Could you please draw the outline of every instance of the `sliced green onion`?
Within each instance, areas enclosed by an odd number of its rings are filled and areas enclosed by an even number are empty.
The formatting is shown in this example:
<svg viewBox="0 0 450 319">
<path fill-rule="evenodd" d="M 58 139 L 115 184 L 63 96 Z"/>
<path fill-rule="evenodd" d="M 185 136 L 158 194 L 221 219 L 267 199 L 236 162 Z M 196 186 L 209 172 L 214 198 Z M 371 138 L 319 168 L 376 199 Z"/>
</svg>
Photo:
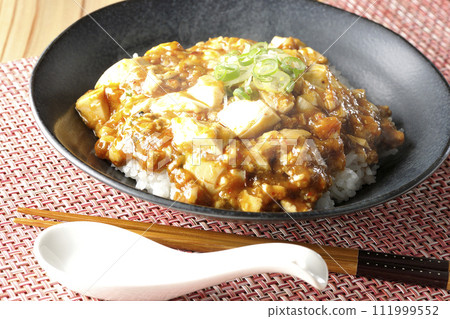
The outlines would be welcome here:
<svg viewBox="0 0 450 319">
<path fill-rule="evenodd" d="M 263 48 L 253 48 L 253 50 L 252 48 L 248 54 L 254 57 L 258 56 L 259 55 L 267 53 L 267 50 Z"/>
<path fill-rule="evenodd" d="M 297 78 L 305 69 L 305 64 L 298 58 L 294 57 L 290 56 L 292 57 L 287 57 L 281 60 L 281 69 L 292 76 L 293 78 Z"/>
<path fill-rule="evenodd" d="M 229 86 L 243 82 L 250 78 L 252 74 L 252 69 L 250 68 L 244 69 L 246 68 L 241 68 L 240 71 L 240 75 L 236 78 L 232 80 L 226 82 L 226 85 Z"/>
<path fill-rule="evenodd" d="M 242 100 L 249 100 L 251 99 L 249 94 L 247 94 L 242 88 L 238 88 L 234 90 L 233 95 Z"/>
<path fill-rule="evenodd" d="M 284 72 L 283 73 L 280 69 L 274 76 L 278 89 L 279 92 L 286 91 L 287 86 L 288 86 L 291 81 L 291 79 L 289 75 Z"/>
<path fill-rule="evenodd" d="M 273 75 L 269 77 L 273 80 L 271 81 L 263 81 L 262 82 L 260 78 L 254 78 L 253 81 L 256 87 L 259 89 L 276 93 L 283 92 L 285 92 L 287 87 L 291 81 L 291 77 L 287 74 L 284 72 L 280 70 L 279 70 Z"/>
<path fill-rule="evenodd" d="M 254 56 L 269 52 L 268 51 L 268 46 L 267 42 L 259 42 L 250 47 L 250 48 L 248 53 L 253 56 Z"/>
<path fill-rule="evenodd" d="M 257 79 L 262 82 L 271 82 L 275 79 L 271 76 L 255 76 L 254 79 Z"/>
<path fill-rule="evenodd" d="M 291 57 L 287 57 L 282 60 L 282 63 L 290 66 L 297 69 L 304 69 L 305 67 L 305 63 L 304 65 L 303 61 L 298 58 L 290 56 Z"/>
<path fill-rule="evenodd" d="M 266 42 L 259 42 L 255 44 L 250 48 L 250 52 L 252 49 L 259 48 L 267 50 L 268 48 L 268 43 Z"/>
<path fill-rule="evenodd" d="M 295 81 L 290 81 L 288 85 L 286 86 L 285 91 L 289 93 L 291 93 L 293 90 L 295 85 Z"/>
<path fill-rule="evenodd" d="M 251 53 L 247 53 L 239 56 L 238 59 L 239 63 L 243 66 L 247 66 L 253 64 L 254 62 L 254 55 L 249 54 Z"/>
<path fill-rule="evenodd" d="M 234 64 L 220 64 L 216 66 L 214 73 L 215 78 L 220 81 L 227 82 L 237 78 L 240 76 L 240 70 L 238 65 Z"/>
<path fill-rule="evenodd" d="M 269 53 L 271 51 L 273 51 L 279 54 L 286 55 L 287 55 L 282 49 L 269 47 L 268 49 Z"/>
<path fill-rule="evenodd" d="M 271 88 L 266 84 L 268 83 L 272 83 L 270 82 L 263 82 L 258 79 L 259 78 L 255 78 L 254 77 L 253 82 L 255 85 L 257 89 L 262 90 L 268 90 L 269 92 L 268 88 Z"/>
<path fill-rule="evenodd" d="M 233 95 L 240 99 L 250 100 L 255 95 L 251 87 L 252 85 L 261 90 L 280 93 L 289 93 L 293 91 L 295 85 L 295 81 L 305 69 L 305 64 L 298 58 L 291 56 L 281 49 L 268 47 L 267 42 L 259 42 L 251 46 L 247 44 L 242 53 L 237 50 L 231 51 L 221 57 L 220 62 L 215 68 L 214 73 L 215 78 L 220 81 L 225 82 L 225 87 L 229 96 Z M 240 86 L 233 90 L 232 86 Z"/>
<path fill-rule="evenodd" d="M 286 91 L 287 86 L 288 86 L 291 81 L 291 79 L 289 75 L 284 72 L 280 71 L 278 71 L 274 76 L 277 88 L 277 91 L 280 92 Z"/>
<path fill-rule="evenodd" d="M 260 78 L 267 78 L 276 73 L 278 69 L 278 61 L 275 59 L 271 58 L 267 58 L 256 63 L 253 69 L 253 73 L 255 77 Z"/>
<path fill-rule="evenodd" d="M 255 57 L 259 56 L 265 53 L 267 51 L 263 48 L 255 47 L 257 48 L 251 48 L 249 52 L 241 55 L 238 59 L 241 65 L 246 66 L 250 65 L 250 64 L 254 63 L 254 61 Z"/>
<path fill-rule="evenodd" d="M 295 79 L 303 72 L 298 69 L 293 68 L 290 66 L 283 64 L 281 64 L 280 67 L 284 72 L 288 74 L 294 79 Z"/>
</svg>

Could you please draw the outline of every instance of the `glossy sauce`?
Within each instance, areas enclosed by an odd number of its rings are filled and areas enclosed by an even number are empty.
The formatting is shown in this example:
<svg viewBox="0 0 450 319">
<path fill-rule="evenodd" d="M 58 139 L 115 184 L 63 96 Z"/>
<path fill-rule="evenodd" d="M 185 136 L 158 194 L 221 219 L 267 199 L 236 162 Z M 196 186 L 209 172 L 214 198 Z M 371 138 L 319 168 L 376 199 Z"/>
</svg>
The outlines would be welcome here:
<svg viewBox="0 0 450 319">
<path fill-rule="evenodd" d="M 347 153 L 354 152 L 363 156 L 369 165 L 377 164 L 379 152 L 400 146 L 404 139 L 404 134 L 396 129 L 390 118 L 391 112 L 387 106 L 376 106 L 368 101 L 363 90 L 351 90 L 338 81 L 328 68 L 326 58 L 305 45 L 298 39 L 288 38 L 279 47 L 289 54 L 299 58 L 306 64 L 307 69 L 297 82 L 292 94 L 270 93 L 256 90 L 258 96 L 274 109 L 281 120 L 265 133 L 250 139 L 228 139 L 228 130 L 217 121 L 217 114 L 224 106 L 197 111 L 175 110 L 158 113 L 151 112 L 152 101 L 169 93 L 182 92 L 195 85 L 200 77 L 212 73 L 219 57 L 233 50 L 243 51 L 246 46 L 255 42 L 243 39 L 218 37 L 185 50 L 176 42 L 162 44 L 148 51 L 140 60 L 148 71 L 153 72 L 158 83 L 151 92 L 146 91 L 146 73 L 138 70 L 134 78 L 123 83 L 100 86 L 109 111 L 106 118 L 89 122 L 89 116 L 79 109 L 80 113 L 99 138 L 95 148 L 97 156 L 108 159 L 116 166 L 121 166 L 131 159 L 136 159 L 147 172 L 167 170 L 171 182 L 177 188 L 173 199 L 189 203 L 248 211 L 307 211 L 313 209 L 316 202 L 329 188 L 335 174 L 345 168 Z M 212 186 L 197 174 L 196 168 L 187 169 L 187 161 L 194 157 L 192 147 L 174 144 L 173 119 L 186 117 L 215 128 L 218 138 L 226 142 L 220 152 L 201 153 L 201 158 L 211 172 L 219 172 Z M 145 105 L 139 113 L 132 113 L 136 105 Z M 293 132 L 298 132 L 298 136 L 288 137 Z"/>
</svg>

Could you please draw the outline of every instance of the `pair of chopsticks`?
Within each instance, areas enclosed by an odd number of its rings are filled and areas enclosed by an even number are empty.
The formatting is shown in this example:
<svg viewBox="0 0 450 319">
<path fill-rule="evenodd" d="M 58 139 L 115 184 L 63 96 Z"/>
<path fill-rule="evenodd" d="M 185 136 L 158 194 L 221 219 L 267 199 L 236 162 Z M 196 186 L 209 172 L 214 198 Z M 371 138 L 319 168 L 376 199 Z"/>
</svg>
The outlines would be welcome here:
<svg viewBox="0 0 450 319">
<path fill-rule="evenodd" d="M 293 242 L 209 231 L 118 219 L 33 209 L 20 207 L 18 211 L 25 214 L 65 221 L 87 221 L 98 222 L 120 227 L 131 231 L 162 244 L 172 248 L 200 252 L 209 252 L 234 248 L 248 245 L 266 243 L 287 243 L 300 245 L 311 249 L 320 254 L 327 264 L 330 272 L 368 277 L 435 287 L 450 290 L 450 261 L 417 257 L 405 256 L 354 249 Z M 13 222 L 25 225 L 45 228 L 61 223 L 54 221 L 23 218 L 16 218 Z"/>
</svg>

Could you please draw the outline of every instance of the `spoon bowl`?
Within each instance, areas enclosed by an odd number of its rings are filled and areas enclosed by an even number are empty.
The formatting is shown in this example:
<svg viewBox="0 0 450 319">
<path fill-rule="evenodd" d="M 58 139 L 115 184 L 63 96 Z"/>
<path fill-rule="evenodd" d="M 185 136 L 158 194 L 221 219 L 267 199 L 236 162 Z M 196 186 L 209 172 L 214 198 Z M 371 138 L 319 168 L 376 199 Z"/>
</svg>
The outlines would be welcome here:
<svg viewBox="0 0 450 319">
<path fill-rule="evenodd" d="M 34 253 L 38 261 L 50 278 L 59 281 L 70 289 L 85 295 L 108 300 L 166 300 L 239 277 L 262 273 L 284 273 L 300 278 L 318 289 L 324 289 L 327 284 L 328 271 L 326 263 L 318 253 L 299 245 L 271 243 L 254 245 L 210 253 L 189 253 L 169 248 L 130 231 L 117 227 L 100 223 L 88 222 L 70 222 L 53 226 L 43 231 L 35 241 Z"/>
</svg>

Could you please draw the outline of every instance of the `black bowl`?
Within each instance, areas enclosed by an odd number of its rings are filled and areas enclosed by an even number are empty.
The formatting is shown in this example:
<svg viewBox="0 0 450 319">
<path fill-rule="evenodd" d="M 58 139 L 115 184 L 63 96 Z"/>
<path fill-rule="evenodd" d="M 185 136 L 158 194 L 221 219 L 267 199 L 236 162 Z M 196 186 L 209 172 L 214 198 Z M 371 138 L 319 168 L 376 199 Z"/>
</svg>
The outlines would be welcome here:
<svg viewBox="0 0 450 319">
<path fill-rule="evenodd" d="M 252 222 L 270 222 L 335 216 L 368 208 L 400 195 L 421 182 L 440 165 L 449 153 L 450 93 L 448 84 L 432 63 L 400 36 L 373 22 L 333 7 L 309 0 L 269 1 L 142 1 L 123 2 L 99 10 L 77 21 L 53 41 L 40 58 L 33 72 L 31 82 L 31 96 L 33 111 L 39 126 L 52 145 L 70 161 L 91 176 L 115 188 L 142 199 L 165 206 L 210 218 Z M 178 41 L 185 47 L 219 35 L 240 37 L 269 42 L 274 35 L 297 37 L 326 56 L 355 87 L 365 88 L 371 102 L 391 106 L 395 123 L 406 132 L 406 141 L 396 155 L 381 163 L 376 183 L 364 187 L 354 198 L 332 209 L 312 211 L 305 213 L 250 213 L 217 209 L 187 204 L 161 198 L 135 188 L 135 182 L 112 168 L 109 162 L 97 158 L 94 154 L 95 136 L 81 121 L 73 107 L 76 99 L 93 86 L 103 71 L 118 60 L 136 52 L 140 55 L 153 46 L 163 42 Z"/>
</svg>

